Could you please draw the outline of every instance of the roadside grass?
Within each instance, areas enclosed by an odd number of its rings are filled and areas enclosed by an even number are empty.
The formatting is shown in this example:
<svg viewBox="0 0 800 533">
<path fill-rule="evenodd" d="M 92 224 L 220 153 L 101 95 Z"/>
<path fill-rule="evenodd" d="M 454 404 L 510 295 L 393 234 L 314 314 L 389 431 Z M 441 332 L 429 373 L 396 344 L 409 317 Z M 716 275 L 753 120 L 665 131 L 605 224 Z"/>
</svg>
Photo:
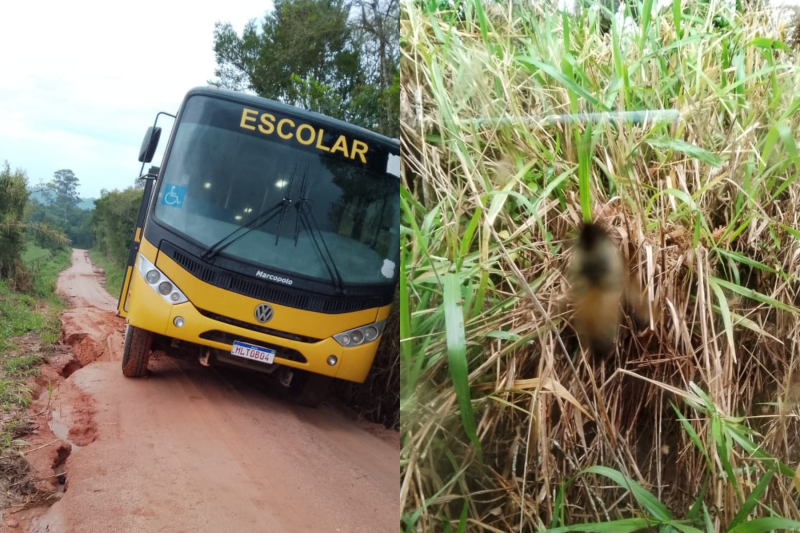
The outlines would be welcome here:
<svg viewBox="0 0 800 533">
<path fill-rule="evenodd" d="M 95 249 L 91 249 L 89 252 L 90 259 L 105 272 L 106 278 L 105 287 L 108 293 L 115 298 L 118 298 L 123 284 L 125 271 L 123 267 L 114 263 L 103 254 Z"/>
<path fill-rule="evenodd" d="M 37 492 L 35 486 L 29 475 L 29 466 L 22 451 L 27 444 L 21 437 L 33 430 L 23 411 L 31 403 L 33 390 L 27 385 L 30 378 L 39 374 L 39 366 L 58 340 L 61 332 L 59 313 L 63 310 L 65 303 L 55 292 L 57 275 L 70 264 L 70 250 L 60 250 L 44 255 L 33 247 L 27 247 L 26 254 L 35 253 L 34 257 L 42 260 L 36 273 L 32 274 L 32 287 L 26 292 L 18 292 L 10 290 L 5 280 L 0 279 L 0 509 L 4 508 L 20 496 L 29 497 Z"/>
<path fill-rule="evenodd" d="M 63 310 L 64 303 L 55 292 L 57 275 L 69 265 L 70 253 L 66 250 L 59 250 L 42 265 L 30 291 L 23 293 L 11 291 L 4 280 L 0 280 L 0 424 L 0 435 L 9 435 L 9 423 L 13 427 L 30 400 L 30 390 L 24 385 L 28 378 L 38 373 L 38 365 L 43 361 L 42 352 L 46 353 L 58 340 L 60 335 L 59 313 Z M 7 438 L 0 440 L 11 441 Z"/>
<path fill-rule="evenodd" d="M 402 192 L 401 361 L 401 483 L 402 529 L 407 532 L 472 531 L 800 531 L 800 426 L 797 415 L 800 381 L 795 354 L 800 340 L 800 207 L 800 155 L 796 140 L 800 131 L 800 71 L 796 55 L 765 22 L 766 14 L 713 3 L 674 1 L 658 10 L 654 1 L 639 2 L 640 22 L 623 26 L 614 19 L 608 33 L 599 32 L 600 18 L 592 8 L 578 15 L 554 12 L 544 3 L 458 1 L 453 3 L 404 0 L 401 27 L 403 58 L 400 108 L 406 187 Z M 654 314 L 650 329 L 634 335 L 627 318 L 620 330 L 616 354 L 606 363 L 588 358 L 571 330 L 564 296 L 569 288 L 563 274 L 578 223 L 589 218 L 609 225 Z M 678 121 L 574 123 L 545 117 L 563 114 L 677 109 Z"/>
<path fill-rule="evenodd" d="M 36 260 L 39 260 L 51 257 L 52 253 L 47 249 L 41 247 L 34 243 L 29 241 L 26 245 L 24 252 L 23 250 L 22 259 L 23 263 L 27 265 Z"/>
</svg>

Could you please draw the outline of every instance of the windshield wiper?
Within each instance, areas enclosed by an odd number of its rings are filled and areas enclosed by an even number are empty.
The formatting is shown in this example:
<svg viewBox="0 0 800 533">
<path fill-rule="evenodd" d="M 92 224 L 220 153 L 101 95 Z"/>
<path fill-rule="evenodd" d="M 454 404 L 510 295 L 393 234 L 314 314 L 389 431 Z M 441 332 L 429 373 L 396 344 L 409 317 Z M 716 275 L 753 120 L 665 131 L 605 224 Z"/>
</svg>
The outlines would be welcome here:
<svg viewBox="0 0 800 533">
<path fill-rule="evenodd" d="M 292 204 L 290 199 L 280 214 L 279 224 L 277 229 L 275 245 L 278 244 L 285 212 L 289 204 Z M 291 191 L 293 186 L 293 182 L 295 174 L 295 171 L 293 170 L 288 187 L 287 196 L 291 198 Z M 301 184 L 301 195 L 302 193 L 302 189 L 305 182 L 309 167 L 309 163 L 307 163 L 303 176 L 303 180 Z M 297 164 L 295 164 L 295 169 L 296 171 Z"/>
<path fill-rule="evenodd" d="M 297 210 L 297 216 L 295 228 L 295 247 L 297 244 L 299 232 L 298 229 L 298 221 L 301 221 L 306 231 L 310 236 L 315 249 L 321 258 L 329 274 L 336 285 L 337 293 L 343 295 L 347 295 L 347 291 L 345 287 L 343 279 L 327 246 L 311 209 L 307 207 L 309 203 L 307 198 L 305 189 L 306 175 L 304 174 L 301 186 L 301 196 L 295 206 Z M 327 255 L 323 254 L 320 242 Z M 317 239 L 314 230 L 318 233 L 319 241 Z"/>
<path fill-rule="evenodd" d="M 209 260 L 214 258 L 223 250 L 252 231 L 261 227 L 273 219 L 276 215 L 281 214 L 281 223 L 286 210 L 292 202 L 290 198 L 290 194 L 286 194 L 281 200 L 271 207 L 258 215 L 252 220 L 245 225 L 239 227 L 206 249 L 200 257 L 204 260 Z M 295 175 L 297 164 L 295 164 L 290 180 L 288 193 L 290 193 Z M 244 230 L 240 235 L 234 237 L 234 234 Z M 230 241 L 224 242 L 230 239 Z"/>
</svg>

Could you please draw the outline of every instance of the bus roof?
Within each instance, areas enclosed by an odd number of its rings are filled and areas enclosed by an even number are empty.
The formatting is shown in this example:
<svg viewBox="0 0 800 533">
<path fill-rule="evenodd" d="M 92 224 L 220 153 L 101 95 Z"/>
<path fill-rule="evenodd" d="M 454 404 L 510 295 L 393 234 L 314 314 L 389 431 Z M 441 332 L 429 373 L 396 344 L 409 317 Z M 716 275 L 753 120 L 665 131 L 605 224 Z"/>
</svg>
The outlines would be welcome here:
<svg viewBox="0 0 800 533">
<path fill-rule="evenodd" d="M 278 102 L 273 100 L 249 94 L 211 86 L 199 86 L 187 91 L 183 101 L 194 95 L 202 95 L 230 100 L 244 104 L 269 107 L 277 111 L 304 117 L 319 123 L 332 125 L 337 128 L 349 130 L 379 142 L 393 147 L 399 151 L 400 144 L 398 139 L 390 138 L 366 128 L 321 114 Z"/>
</svg>

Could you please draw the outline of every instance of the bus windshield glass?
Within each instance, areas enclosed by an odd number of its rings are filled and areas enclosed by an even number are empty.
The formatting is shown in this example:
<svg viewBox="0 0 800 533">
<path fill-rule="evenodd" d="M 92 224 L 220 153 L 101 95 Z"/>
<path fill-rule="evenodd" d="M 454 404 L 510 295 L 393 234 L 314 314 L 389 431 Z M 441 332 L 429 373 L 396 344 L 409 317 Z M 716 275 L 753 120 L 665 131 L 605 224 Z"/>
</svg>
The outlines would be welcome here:
<svg viewBox="0 0 800 533">
<path fill-rule="evenodd" d="M 219 253 L 229 258 L 244 260 L 270 272 L 313 279 L 335 285 L 382 285 L 396 282 L 399 253 L 399 157 L 357 130 L 337 129 L 326 122 L 322 124 L 303 114 L 258 108 L 237 102 L 197 95 L 186 101 L 159 185 L 154 214 L 160 222 L 205 248 L 208 258 Z"/>
</svg>

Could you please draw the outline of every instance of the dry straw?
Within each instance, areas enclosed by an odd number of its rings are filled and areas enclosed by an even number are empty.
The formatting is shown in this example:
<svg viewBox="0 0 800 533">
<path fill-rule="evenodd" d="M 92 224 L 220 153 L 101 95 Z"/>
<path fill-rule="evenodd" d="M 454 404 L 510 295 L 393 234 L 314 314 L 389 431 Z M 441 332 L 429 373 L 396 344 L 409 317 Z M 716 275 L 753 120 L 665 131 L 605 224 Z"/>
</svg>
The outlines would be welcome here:
<svg viewBox="0 0 800 533">
<path fill-rule="evenodd" d="M 765 23 L 766 15 L 751 7 L 676 0 L 659 10 L 651 0 L 640 4 L 636 23 L 617 18 L 603 33 L 601 8 L 563 14 L 545 2 L 490 3 L 469 0 L 448 7 L 432 1 L 403 2 L 401 116 L 405 176 L 401 296 L 402 530 L 407 531 L 706 531 L 799 530 L 798 425 L 793 405 L 800 399 L 800 379 L 792 379 L 798 335 L 797 283 L 800 258 L 798 121 L 800 74 L 796 56 Z M 576 341 L 563 300 L 568 288 L 564 272 L 575 227 L 587 217 L 609 226 L 635 278 L 644 288 L 654 316 L 651 327 L 639 335 L 623 320 L 615 356 L 604 362 L 590 359 Z M 632 122 L 618 112 L 660 112 Z M 544 119 L 560 115 L 580 116 L 580 121 Z"/>
</svg>

